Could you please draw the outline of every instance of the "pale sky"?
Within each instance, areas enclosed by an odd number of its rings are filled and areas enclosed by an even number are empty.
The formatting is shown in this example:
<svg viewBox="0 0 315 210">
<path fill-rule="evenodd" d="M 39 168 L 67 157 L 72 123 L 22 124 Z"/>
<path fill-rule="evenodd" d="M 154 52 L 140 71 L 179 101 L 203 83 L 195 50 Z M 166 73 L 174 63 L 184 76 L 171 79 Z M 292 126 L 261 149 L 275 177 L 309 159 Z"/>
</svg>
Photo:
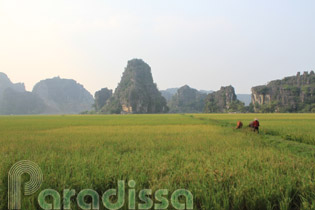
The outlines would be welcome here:
<svg viewBox="0 0 315 210">
<path fill-rule="evenodd" d="M 124 0 L 14 0 L 0 0 L 0 72 L 6 73 L 13 82 L 24 82 L 28 91 L 39 81 L 56 76 L 75 79 L 94 95 L 95 91 L 105 87 L 113 89 L 117 86 L 128 60 L 135 58 L 141 58 L 151 66 L 154 80 L 160 89 L 178 87 L 187 84 L 194 88 L 209 90 L 217 90 L 222 86 L 233 84 L 237 93 L 249 93 L 252 86 L 265 84 L 270 80 L 283 78 L 285 76 L 295 75 L 297 71 L 309 71 L 315 69 L 315 0 L 229 0 Z"/>
</svg>

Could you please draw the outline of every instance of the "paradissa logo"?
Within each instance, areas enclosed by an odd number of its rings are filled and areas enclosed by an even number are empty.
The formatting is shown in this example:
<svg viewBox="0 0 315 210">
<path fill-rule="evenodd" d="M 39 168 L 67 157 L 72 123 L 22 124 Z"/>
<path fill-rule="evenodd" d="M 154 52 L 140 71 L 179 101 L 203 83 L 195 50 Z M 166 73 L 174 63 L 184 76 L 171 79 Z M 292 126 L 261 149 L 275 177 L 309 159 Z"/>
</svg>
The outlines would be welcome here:
<svg viewBox="0 0 315 210">
<path fill-rule="evenodd" d="M 96 210 L 100 209 L 100 201 L 104 207 L 111 210 L 115 210 L 123 208 L 125 204 L 125 180 L 119 180 L 117 184 L 118 189 L 108 189 L 101 197 L 101 202 L 100 200 L 100 196 L 96 191 L 89 189 L 85 189 L 76 194 L 76 191 L 72 189 L 63 189 L 62 202 L 60 193 L 52 189 L 46 189 L 40 192 L 38 198 L 38 203 L 41 208 L 47 210 L 71 209 L 71 198 L 76 197 L 78 207 L 84 210 Z M 43 181 L 43 176 L 40 167 L 34 162 L 24 160 L 18 162 L 11 167 L 8 176 L 8 210 L 21 209 L 22 180 L 21 178 L 23 174 L 27 174 L 30 176 L 30 180 L 24 184 L 24 195 L 31 195 L 38 191 Z M 139 209 L 165 209 L 169 208 L 169 201 L 167 198 L 170 192 L 166 189 L 159 189 L 154 193 L 154 197 L 157 202 L 156 204 L 151 198 L 152 196 L 152 189 L 146 189 L 140 190 L 138 197 L 141 202 L 136 205 L 136 189 L 135 191 L 136 182 L 131 179 L 128 183 L 128 209 L 132 210 Z M 176 209 L 193 209 L 193 194 L 189 191 L 184 189 L 180 189 L 173 192 L 171 196 L 171 204 Z M 53 198 L 51 203 L 46 201 L 48 197 Z M 180 198 L 184 198 L 182 202 L 180 202 Z M 86 202 L 89 197 L 90 202 Z"/>
</svg>

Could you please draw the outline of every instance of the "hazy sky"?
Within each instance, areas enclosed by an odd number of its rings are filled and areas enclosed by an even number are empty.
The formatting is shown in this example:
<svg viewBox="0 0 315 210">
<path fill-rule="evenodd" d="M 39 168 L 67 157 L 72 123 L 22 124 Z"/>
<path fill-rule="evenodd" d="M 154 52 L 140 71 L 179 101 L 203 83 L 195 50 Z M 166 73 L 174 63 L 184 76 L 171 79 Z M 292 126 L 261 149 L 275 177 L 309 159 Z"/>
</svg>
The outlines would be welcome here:
<svg viewBox="0 0 315 210">
<path fill-rule="evenodd" d="M 117 85 L 128 60 L 135 58 L 141 58 L 151 66 L 154 80 L 160 89 L 180 86 L 187 84 L 197 89 L 216 90 L 225 85 L 233 85 L 238 93 L 249 93 L 252 86 L 264 84 L 273 79 L 277 79 L 289 75 L 295 75 L 297 71 L 307 71 L 315 69 L 315 0 L 232 0 L 228 1 L 222 0 L 127 0 L 123 1 L 117 0 L 108 1 L 102 0 L 0 0 L 0 72 L 5 72 L 13 82 L 24 82 L 28 90 L 32 90 L 34 84 L 40 80 L 57 76 L 74 79 L 85 86 L 93 95 L 96 90 L 106 87 L 114 89 Z"/>
</svg>

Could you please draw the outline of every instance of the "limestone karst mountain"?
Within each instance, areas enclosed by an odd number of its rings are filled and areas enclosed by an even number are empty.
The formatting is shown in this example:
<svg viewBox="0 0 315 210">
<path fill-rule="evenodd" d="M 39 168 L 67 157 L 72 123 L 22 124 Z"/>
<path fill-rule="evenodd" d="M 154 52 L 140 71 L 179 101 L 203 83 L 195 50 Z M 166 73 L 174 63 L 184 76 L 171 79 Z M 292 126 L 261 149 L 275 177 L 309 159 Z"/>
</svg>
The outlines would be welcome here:
<svg viewBox="0 0 315 210">
<path fill-rule="evenodd" d="M 93 106 L 94 106 L 96 112 L 102 111 L 101 110 L 105 105 L 110 98 L 112 97 L 113 91 L 107 88 L 102 88 L 102 89 L 96 92 L 95 91 L 95 95 L 94 98 L 95 102 Z"/>
<path fill-rule="evenodd" d="M 49 108 L 49 114 L 77 114 L 83 111 L 91 110 L 94 102 L 93 96 L 80 84 L 74 80 L 70 79 L 62 79 L 59 77 L 55 77 L 55 78 L 43 80 L 39 82 L 35 85 L 33 89 L 33 93 L 34 93 L 41 97 L 45 103 Z"/>
<path fill-rule="evenodd" d="M 203 112 L 204 109 L 205 99 L 207 95 L 206 93 L 202 93 L 199 91 L 195 89 L 191 88 L 187 85 L 185 85 L 177 90 L 176 92 L 168 102 L 168 104 L 171 113 L 198 113 Z"/>
<path fill-rule="evenodd" d="M 26 92 L 25 87 L 23 83 L 17 83 L 15 84 L 11 82 L 11 81 L 5 73 L 0 72 L 0 98 L 1 98 L 4 92 L 7 88 L 10 88 L 14 90 L 20 92 L 24 92 L 25 90 Z"/>
<path fill-rule="evenodd" d="M 165 98 L 162 96 L 153 80 L 150 66 L 140 59 L 134 59 L 129 61 L 122 76 L 121 80 L 116 89 L 113 95 L 106 104 L 103 109 L 103 113 L 164 113 L 168 111 Z"/>
<path fill-rule="evenodd" d="M 311 73 L 305 72 L 303 74 L 297 73 L 297 76 L 286 77 L 281 80 L 275 80 L 270 82 L 266 85 L 258 86 L 252 88 L 252 103 L 254 104 L 254 108 L 256 112 L 315 112 L 315 75 L 313 71 L 309 72 Z"/>
<path fill-rule="evenodd" d="M 6 74 L 0 72 L 0 114 L 6 115 L 35 114 L 40 114 L 46 112 L 47 108 L 42 99 L 37 95 L 31 92 L 26 91 L 23 83 L 19 83 L 13 84 Z"/>
<path fill-rule="evenodd" d="M 26 91 L 23 83 L 13 83 L 6 74 L 0 72 L 0 114 L 77 114 L 82 112 L 89 113 L 95 113 L 94 111 L 88 112 L 94 107 L 96 113 L 164 113 L 168 112 L 175 113 L 224 112 L 315 112 L 315 75 L 313 71 L 309 72 L 299 73 L 295 76 L 287 77 L 281 80 L 270 81 L 267 85 L 252 87 L 251 103 L 249 106 L 249 94 L 243 94 L 236 95 L 233 86 L 223 87 L 218 91 L 214 92 L 210 91 L 202 91 L 191 88 L 187 85 L 180 88 L 171 88 L 161 91 L 158 90 L 156 85 L 153 80 L 150 66 L 140 59 L 134 59 L 129 61 L 115 92 L 106 88 L 101 89 L 95 93 L 95 101 L 91 94 L 81 85 L 75 81 L 70 79 L 62 79 L 58 77 L 41 81 L 35 85 L 32 92 Z"/>
<path fill-rule="evenodd" d="M 218 91 L 208 94 L 208 95 L 205 102 L 205 112 L 210 113 L 232 112 L 238 112 L 243 111 L 244 107 L 244 103 L 238 100 L 233 87 L 231 86 L 226 86 L 228 87 L 223 87 Z"/>
</svg>

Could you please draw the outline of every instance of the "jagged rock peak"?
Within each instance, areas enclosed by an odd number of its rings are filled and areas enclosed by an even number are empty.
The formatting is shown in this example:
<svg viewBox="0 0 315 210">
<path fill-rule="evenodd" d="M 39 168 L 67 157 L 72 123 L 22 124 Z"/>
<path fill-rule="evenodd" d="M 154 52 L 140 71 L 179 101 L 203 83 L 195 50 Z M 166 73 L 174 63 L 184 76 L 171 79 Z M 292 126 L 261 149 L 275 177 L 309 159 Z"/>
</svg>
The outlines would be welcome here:
<svg viewBox="0 0 315 210">
<path fill-rule="evenodd" d="M 116 89 L 112 97 L 104 107 L 103 112 L 108 113 L 159 113 L 168 111 L 165 98 L 163 98 L 161 94 L 158 90 L 156 85 L 153 81 L 153 78 L 151 72 L 151 67 L 141 59 L 133 59 L 127 62 L 127 66 L 124 71 L 121 80 Z"/>
<path fill-rule="evenodd" d="M 19 92 L 23 92 L 25 91 L 25 87 L 24 83 L 12 83 L 8 76 L 6 74 L 2 72 L 0 72 L 0 95 L 2 94 L 4 90 L 8 88 L 12 88 L 14 90 Z"/>
<path fill-rule="evenodd" d="M 170 107 L 170 112 L 175 113 L 198 113 L 203 112 L 204 106 L 204 102 L 207 95 L 207 94 L 199 92 L 198 90 L 192 88 L 187 85 L 185 85 L 180 88 L 177 91 L 172 97 L 170 101 L 168 103 L 169 109 Z"/>
<path fill-rule="evenodd" d="M 219 91 L 216 91 L 212 93 L 208 94 L 205 104 L 205 112 L 209 112 L 213 113 L 218 112 L 232 112 L 240 110 L 240 106 L 241 107 L 245 105 L 237 99 L 234 88 L 230 85 L 231 86 L 221 87 Z"/>
<path fill-rule="evenodd" d="M 110 89 L 106 88 L 102 88 L 102 89 L 96 92 L 95 93 L 94 99 L 95 101 L 94 105 L 95 111 L 99 112 L 105 105 L 110 98 L 112 97 L 113 91 Z"/>
</svg>

